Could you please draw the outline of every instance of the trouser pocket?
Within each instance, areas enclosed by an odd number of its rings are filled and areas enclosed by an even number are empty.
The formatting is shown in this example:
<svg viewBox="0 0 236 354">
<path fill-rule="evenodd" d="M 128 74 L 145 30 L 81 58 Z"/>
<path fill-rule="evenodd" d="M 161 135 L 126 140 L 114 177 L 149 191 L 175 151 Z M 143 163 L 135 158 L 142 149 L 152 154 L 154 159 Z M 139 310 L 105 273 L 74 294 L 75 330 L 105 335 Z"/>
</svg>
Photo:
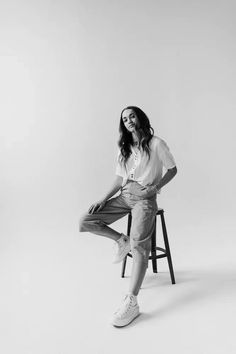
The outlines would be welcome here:
<svg viewBox="0 0 236 354">
<path fill-rule="evenodd" d="M 140 199 L 147 199 L 152 198 L 156 196 L 156 192 L 155 190 L 151 192 L 147 189 L 149 188 L 142 190 L 143 186 L 137 182 L 135 181 L 129 181 L 122 187 L 121 191 L 124 193 L 127 193 L 132 195 L 140 197 Z"/>
</svg>

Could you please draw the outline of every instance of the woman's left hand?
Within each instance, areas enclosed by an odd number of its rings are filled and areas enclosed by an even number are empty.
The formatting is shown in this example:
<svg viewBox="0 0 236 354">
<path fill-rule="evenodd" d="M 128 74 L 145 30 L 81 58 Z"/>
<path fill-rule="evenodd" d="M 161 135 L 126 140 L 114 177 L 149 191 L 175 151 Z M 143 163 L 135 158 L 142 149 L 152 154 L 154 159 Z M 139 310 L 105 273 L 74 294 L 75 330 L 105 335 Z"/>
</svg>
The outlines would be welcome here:
<svg viewBox="0 0 236 354">
<path fill-rule="evenodd" d="M 147 184 L 147 185 L 142 187 L 141 189 L 144 193 L 145 191 L 145 195 L 147 193 L 148 196 L 155 195 L 153 194 L 157 193 L 158 190 L 157 185 L 155 185 Z"/>
</svg>

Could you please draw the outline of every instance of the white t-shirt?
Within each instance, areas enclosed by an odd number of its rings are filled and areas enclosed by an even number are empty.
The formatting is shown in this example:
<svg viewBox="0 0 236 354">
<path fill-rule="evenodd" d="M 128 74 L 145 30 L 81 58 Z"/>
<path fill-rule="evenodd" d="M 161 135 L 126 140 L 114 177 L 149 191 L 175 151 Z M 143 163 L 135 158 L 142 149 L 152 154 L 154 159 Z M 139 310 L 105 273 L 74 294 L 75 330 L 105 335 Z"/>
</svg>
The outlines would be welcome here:
<svg viewBox="0 0 236 354">
<path fill-rule="evenodd" d="M 117 159 L 117 163 L 116 167 L 115 174 L 123 177 L 122 187 L 126 183 L 128 179 L 136 181 L 140 184 L 144 186 L 148 184 L 158 184 L 162 177 L 163 173 L 163 167 L 167 170 L 176 166 L 175 160 L 168 147 L 165 141 L 157 136 L 153 136 L 149 143 L 150 151 L 150 160 L 148 160 L 148 156 L 146 152 L 141 149 L 141 151 L 137 148 L 131 146 L 132 152 L 126 163 L 126 169 L 120 161 L 121 155 L 120 149 L 118 150 Z"/>
</svg>

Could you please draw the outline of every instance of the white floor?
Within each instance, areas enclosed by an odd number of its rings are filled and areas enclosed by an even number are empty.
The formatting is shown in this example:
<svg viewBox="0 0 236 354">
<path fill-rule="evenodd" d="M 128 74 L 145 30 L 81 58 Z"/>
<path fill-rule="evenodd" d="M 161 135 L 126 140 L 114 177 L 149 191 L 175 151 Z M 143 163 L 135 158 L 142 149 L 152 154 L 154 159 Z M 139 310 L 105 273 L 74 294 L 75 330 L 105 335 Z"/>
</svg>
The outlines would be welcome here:
<svg viewBox="0 0 236 354">
<path fill-rule="evenodd" d="M 236 262 L 234 256 L 233 244 L 223 244 L 219 235 L 215 247 L 211 247 L 215 235 L 208 233 L 208 242 L 203 245 L 177 232 L 174 238 L 170 236 L 170 242 L 176 279 L 176 285 L 171 284 L 166 259 L 159 260 L 159 274 L 153 274 L 150 263 L 139 297 L 141 314 L 129 327 L 117 329 L 109 324 L 111 316 L 118 306 L 128 287 L 131 263 L 128 259 L 126 278 L 122 279 L 120 275 L 121 266 L 112 264 L 112 243 L 105 238 L 85 233 L 76 236 L 71 234 L 67 236 L 63 233 L 59 234 L 52 230 L 50 232 L 12 236 L 11 242 L 6 245 L 2 244 L 0 263 L 0 331 L 1 335 L 0 352 L 4 354 L 93 354 L 140 353 L 147 352 L 151 353 L 214 354 L 219 353 L 236 354 L 235 334 L 236 302 Z"/>
</svg>

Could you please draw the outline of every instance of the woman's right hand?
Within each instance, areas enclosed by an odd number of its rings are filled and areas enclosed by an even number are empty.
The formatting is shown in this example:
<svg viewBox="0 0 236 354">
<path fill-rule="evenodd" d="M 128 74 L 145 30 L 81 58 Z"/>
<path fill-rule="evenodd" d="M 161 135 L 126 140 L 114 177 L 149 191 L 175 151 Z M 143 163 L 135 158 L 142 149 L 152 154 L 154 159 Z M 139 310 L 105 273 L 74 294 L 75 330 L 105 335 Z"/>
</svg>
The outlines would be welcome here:
<svg viewBox="0 0 236 354">
<path fill-rule="evenodd" d="M 106 199 L 102 199 L 97 202 L 91 205 L 88 211 L 89 214 L 94 214 L 92 213 L 97 212 L 101 210 L 105 205 L 107 200 Z"/>
</svg>

